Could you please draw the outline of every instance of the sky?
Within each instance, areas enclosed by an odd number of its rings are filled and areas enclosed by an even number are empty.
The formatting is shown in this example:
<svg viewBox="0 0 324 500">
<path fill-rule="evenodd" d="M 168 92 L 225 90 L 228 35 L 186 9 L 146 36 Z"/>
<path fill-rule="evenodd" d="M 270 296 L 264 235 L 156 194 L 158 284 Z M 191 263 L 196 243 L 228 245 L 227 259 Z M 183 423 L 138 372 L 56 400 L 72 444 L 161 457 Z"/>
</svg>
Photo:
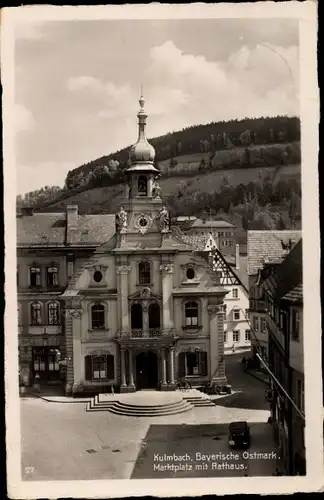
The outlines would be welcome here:
<svg viewBox="0 0 324 500">
<path fill-rule="evenodd" d="M 141 85 L 146 102 L 148 139 L 189 126 L 214 121 L 283 114 L 290 116 L 299 116 L 299 53 L 298 26 L 296 21 L 285 19 L 191 19 L 185 20 L 133 20 L 51 21 L 16 25 L 15 35 L 15 142 L 17 177 L 17 190 L 20 194 L 49 185 L 63 186 L 68 171 L 90 161 L 131 145 L 137 140 L 137 116 Z"/>
</svg>

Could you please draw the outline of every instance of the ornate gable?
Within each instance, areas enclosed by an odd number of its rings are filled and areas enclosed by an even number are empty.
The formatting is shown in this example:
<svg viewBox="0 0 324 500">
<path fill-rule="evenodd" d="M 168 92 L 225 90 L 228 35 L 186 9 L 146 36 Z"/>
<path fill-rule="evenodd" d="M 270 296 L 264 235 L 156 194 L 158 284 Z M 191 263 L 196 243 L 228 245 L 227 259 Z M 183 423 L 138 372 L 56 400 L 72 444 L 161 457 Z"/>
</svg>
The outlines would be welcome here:
<svg viewBox="0 0 324 500">
<path fill-rule="evenodd" d="M 229 264 L 225 260 L 219 251 L 215 250 L 212 254 L 212 264 L 213 270 L 216 275 L 219 279 L 221 285 L 229 286 L 230 285 L 241 285 L 240 281 L 233 271 Z"/>
<path fill-rule="evenodd" d="M 138 291 L 133 294 L 129 295 L 129 300 L 133 301 L 152 300 L 161 300 L 162 296 L 151 291 L 152 290 L 148 287 L 144 287 L 144 288 L 139 291 Z"/>
</svg>

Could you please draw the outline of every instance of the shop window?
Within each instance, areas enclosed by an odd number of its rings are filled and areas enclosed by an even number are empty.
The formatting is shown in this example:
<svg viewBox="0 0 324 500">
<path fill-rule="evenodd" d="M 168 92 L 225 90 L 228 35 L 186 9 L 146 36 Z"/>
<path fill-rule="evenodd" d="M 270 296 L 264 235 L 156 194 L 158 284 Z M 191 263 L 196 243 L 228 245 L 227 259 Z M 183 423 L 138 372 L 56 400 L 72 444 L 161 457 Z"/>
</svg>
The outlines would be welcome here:
<svg viewBox="0 0 324 500">
<path fill-rule="evenodd" d="M 203 351 L 198 351 L 194 352 L 183 352 L 179 354 L 179 378 L 190 376 L 206 376 L 208 372 L 207 369 L 207 352 Z"/>
</svg>

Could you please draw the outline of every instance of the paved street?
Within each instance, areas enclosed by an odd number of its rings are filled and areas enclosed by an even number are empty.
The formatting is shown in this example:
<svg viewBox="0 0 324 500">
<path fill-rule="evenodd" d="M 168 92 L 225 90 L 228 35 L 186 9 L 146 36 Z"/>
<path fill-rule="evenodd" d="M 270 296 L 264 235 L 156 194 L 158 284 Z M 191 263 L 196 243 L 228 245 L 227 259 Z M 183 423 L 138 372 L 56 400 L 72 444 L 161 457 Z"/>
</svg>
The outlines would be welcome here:
<svg viewBox="0 0 324 500">
<path fill-rule="evenodd" d="M 245 392 L 219 399 L 216 407 L 196 408 L 189 412 L 169 417 L 139 418 L 118 416 L 108 412 L 89 413 L 85 411 L 86 403 L 51 403 L 39 399 L 25 398 L 21 400 L 22 444 L 22 471 L 24 480 L 112 479 L 162 477 L 250 475 L 271 475 L 275 467 L 273 458 L 256 458 L 252 459 L 215 456 L 213 459 L 212 454 L 229 452 L 227 433 L 227 423 L 236 420 L 247 420 L 251 425 L 252 441 L 251 452 L 274 452 L 271 427 L 267 422 L 269 414 L 264 398 L 265 385 L 243 372 L 240 365 L 232 355 L 227 363 L 227 372 L 234 389 Z M 171 465 L 174 461 L 164 460 L 163 453 L 181 456 L 187 454 L 191 458 L 181 464 L 193 465 L 193 469 L 175 470 L 171 467 L 154 469 L 154 464 Z M 156 452 L 160 457 L 154 460 Z"/>
</svg>

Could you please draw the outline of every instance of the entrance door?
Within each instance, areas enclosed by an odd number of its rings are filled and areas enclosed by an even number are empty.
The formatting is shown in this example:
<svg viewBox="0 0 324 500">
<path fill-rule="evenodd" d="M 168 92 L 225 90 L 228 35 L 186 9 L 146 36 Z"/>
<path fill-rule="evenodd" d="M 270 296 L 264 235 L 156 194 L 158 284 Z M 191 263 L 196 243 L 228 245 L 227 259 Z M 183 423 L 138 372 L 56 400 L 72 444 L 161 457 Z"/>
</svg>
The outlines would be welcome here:
<svg viewBox="0 0 324 500">
<path fill-rule="evenodd" d="M 158 370 L 157 355 L 151 351 L 146 352 L 142 352 L 136 356 L 136 385 L 137 389 L 153 389 L 157 388 L 158 382 Z"/>
<path fill-rule="evenodd" d="M 40 382 L 54 382 L 60 380 L 60 374 L 59 363 L 57 359 L 56 352 L 56 348 L 45 347 L 40 348 L 33 348 L 33 375 L 34 379 L 38 372 Z"/>
</svg>

